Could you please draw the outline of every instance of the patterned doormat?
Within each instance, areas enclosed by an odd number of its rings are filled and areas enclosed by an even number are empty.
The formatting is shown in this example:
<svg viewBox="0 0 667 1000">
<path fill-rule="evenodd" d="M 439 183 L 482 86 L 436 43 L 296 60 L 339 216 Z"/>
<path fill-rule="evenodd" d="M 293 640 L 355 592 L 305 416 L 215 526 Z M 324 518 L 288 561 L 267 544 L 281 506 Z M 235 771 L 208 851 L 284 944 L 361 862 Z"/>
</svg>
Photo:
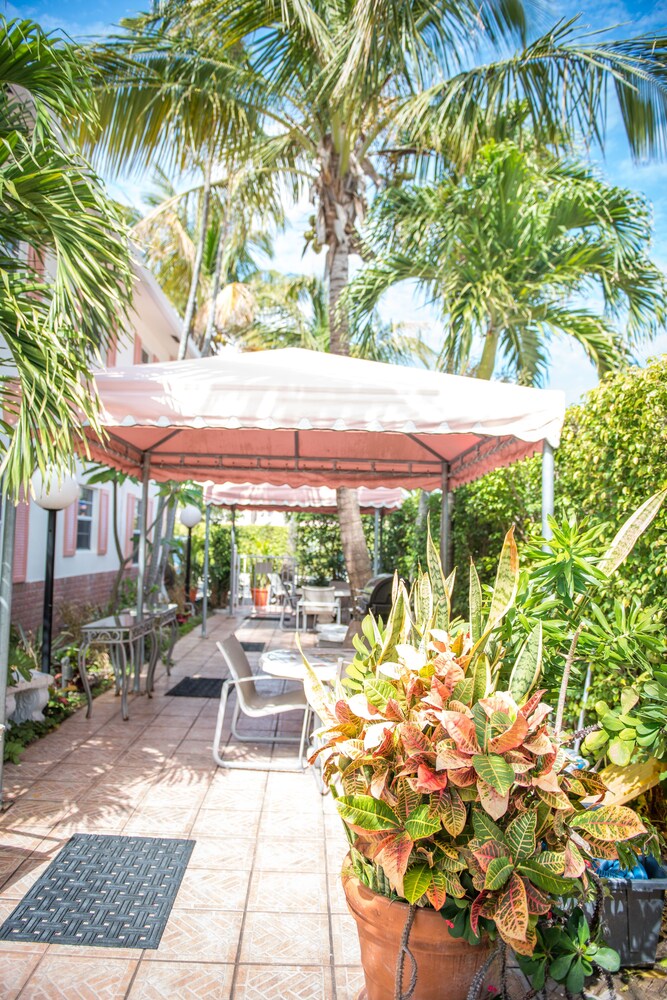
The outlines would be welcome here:
<svg viewBox="0 0 667 1000">
<path fill-rule="evenodd" d="M 208 698 L 219 698 L 221 693 L 223 681 L 221 678 L 195 677 L 186 676 L 179 681 L 175 686 L 166 692 L 167 695 L 181 697 Z"/>
<path fill-rule="evenodd" d="M 253 641 L 240 640 L 240 644 L 246 652 L 263 652 L 265 647 L 265 642 Z"/>
<path fill-rule="evenodd" d="M 74 834 L 0 928 L 0 940 L 41 942 L 108 947 L 157 949 L 196 841 L 179 839 Z"/>
</svg>

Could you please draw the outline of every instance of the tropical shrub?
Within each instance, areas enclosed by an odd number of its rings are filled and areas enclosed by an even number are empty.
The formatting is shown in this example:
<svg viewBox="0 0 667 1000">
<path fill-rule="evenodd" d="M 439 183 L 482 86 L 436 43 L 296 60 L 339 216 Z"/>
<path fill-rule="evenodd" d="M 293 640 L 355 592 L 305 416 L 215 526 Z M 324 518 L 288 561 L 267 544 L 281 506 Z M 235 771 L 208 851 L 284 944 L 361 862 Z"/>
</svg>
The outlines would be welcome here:
<svg viewBox="0 0 667 1000">
<path fill-rule="evenodd" d="M 306 664 L 308 697 L 323 723 L 320 748 L 324 780 L 330 784 L 349 839 L 351 862 L 356 876 L 372 890 L 417 906 L 433 907 L 452 923 L 452 933 L 474 943 L 497 938 L 536 964 L 527 968 L 537 988 L 548 971 L 574 989 L 589 967 L 617 968 L 618 960 L 580 930 L 580 919 L 557 909 L 562 900 L 584 900 L 592 884 L 587 870 L 592 858 L 631 858 L 645 847 L 647 830 L 634 812 L 625 806 L 599 805 L 607 790 L 599 774 L 574 769 L 562 725 L 574 650 L 587 622 L 577 612 L 591 596 L 556 599 L 544 588 L 550 619 L 559 619 L 568 642 L 563 653 L 561 634 L 554 636 L 540 618 L 533 622 L 516 605 L 521 579 L 512 528 L 505 537 L 493 592 L 486 598 L 473 565 L 469 578 L 470 616 L 466 622 L 452 614 L 453 575 L 445 580 L 436 548 L 428 539 L 427 572 L 419 574 L 410 593 L 396 578 L 391 615 L 385 627 L 368 616 L 363 623 L 363 635 L 355 640 L 356 653 L 333 697 Z M 664 494 L 650 500 L 620 531 L 594 575 L 596 584 L 614 572 L 658 510 Z M 561 690 L 554 724 L 540 684 L 545 653 L 561 649 Z M 552 970 L 544 919 L 547 912 L 569 942 L 567 954 Z M 538 568 L 530 591 L 534 596 L 551 572 Z"/>
</svg>

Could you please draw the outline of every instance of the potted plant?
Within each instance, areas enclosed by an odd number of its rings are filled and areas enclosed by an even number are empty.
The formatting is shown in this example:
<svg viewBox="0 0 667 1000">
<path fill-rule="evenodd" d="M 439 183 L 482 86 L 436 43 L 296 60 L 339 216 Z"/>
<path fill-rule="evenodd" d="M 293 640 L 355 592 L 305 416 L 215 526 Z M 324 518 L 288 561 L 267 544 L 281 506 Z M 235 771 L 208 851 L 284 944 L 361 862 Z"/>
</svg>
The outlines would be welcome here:
<svg viewBox="0 0 667 1000">
<path fill-rule="evenodd" d="M 271 572 L 273 565 L 271 561 L 264 560 L 260 562 L 253 562 L 251 591 L 253 602 L 255 608 L 263 608 L 268 605 L 269 597 L 269 572 Z"/>
<path fill-rule="evenodd" d="M 469 622 L 451 616 L 452 576 L 445 580 L 436 548 L 429 538 L 427 573 L 420 574 L 409 593 L 397 579 L 387 625 L 368 616 L 342 686 L 332 696 L 306 664 L 308 698 L 324 725 L 320 732 L 323 778 L 330 785 L 351 846 L 342 876 L 348 905 L 357 923 L 368 1000 L 408 994 L 415 1000 L 440 999 L 446 982 L 448 1000 L 463 1000 L 480 986 L 491 955 L 513 949 L 537 990 L 549 975 L 577 994 L 595 966 L 616 971 L 619 957 L 602 943 L 597 927 L 590 930 L 579 905 L 598 883 L 590 869 L 593 858 L 617 856 L 617 843 L 626 842 L 642 851 L 647 830 L 630 807 L 601 805 L 606 789 L 598 773 L 573 769 L 569 737 L 561 733 L 562 706 L 571 669 L 571 654 L 566 658 L 556 723 L 540 682 L 551 633 L 539 618 L 533 623 L 514 608 L 519 582 L 518 555 L 511 530 L 505 540 L 493 593 L 486 603 L 475 569 L 471 566 Z M 611 545 L 606 564 L 613 571 L 657 511 L 659 503 L 625 526 Z M 503 641 L 503 627 L 512 608 L 515 632 L 525 629 L 521 648 Z M 547 601 L 550 620 L 558 619 L 559 608 Z"/>
</svg>

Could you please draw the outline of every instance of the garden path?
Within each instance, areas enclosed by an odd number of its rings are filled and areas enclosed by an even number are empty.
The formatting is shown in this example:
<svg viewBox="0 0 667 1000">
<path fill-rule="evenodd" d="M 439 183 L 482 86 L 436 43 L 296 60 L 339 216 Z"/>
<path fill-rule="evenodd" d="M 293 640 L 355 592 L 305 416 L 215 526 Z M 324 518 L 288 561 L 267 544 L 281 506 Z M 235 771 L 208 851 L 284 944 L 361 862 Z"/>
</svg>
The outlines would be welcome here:
<svg viewBox="0 0 667 1000">
<path fill-rule="evenodd" d="M 354 1000 L 362 985 L 356 931 L 346 908 L 338 876 L 347 845 L 330 797 L 321 798 L 311 775 L 217 769 L 210 757 L 218 700 L 164 696 L 182 676 L 222 677 L 225 670 L 214 643 L 234 631 L 269 648 L 294 645 L 294 632 L 280 632 L 275 621 L 234 619 L 220 612 L 210 619 L 207 640 L 194 631 L 177 642 L 173 675 L 157 674 L 154 698 L 131 696 L 129 722 L 121 721 L 118 701 L 110 691 L 96 700 L 90 721 L 82 710 L 25 752 L 21 765 L 6 766 L 6 790 L 13 804 L 0 817 L 0 921 L 4 920 L 74 832 L 185 837 L 197 841 L 158 950 L 147 950 L 0 942 L 0 998 L 6 1000 L 293 1000 Z M 290 749 L 230 743 L 229 754 L 262 757 L 290 753 Z M 640 993 L 624 995 L 645 1000 L 666 996 L 662 984 L 643 980 Z M 280 731 L 298 731 L 300 719 L 284 715 Z M 257 730 L 257 722 L 248 719 L 240 725 Z M 514 981 L 517 999 L 525 991 Z M 260 654 L 248 654 L 255 665 Z"/>
</svg>

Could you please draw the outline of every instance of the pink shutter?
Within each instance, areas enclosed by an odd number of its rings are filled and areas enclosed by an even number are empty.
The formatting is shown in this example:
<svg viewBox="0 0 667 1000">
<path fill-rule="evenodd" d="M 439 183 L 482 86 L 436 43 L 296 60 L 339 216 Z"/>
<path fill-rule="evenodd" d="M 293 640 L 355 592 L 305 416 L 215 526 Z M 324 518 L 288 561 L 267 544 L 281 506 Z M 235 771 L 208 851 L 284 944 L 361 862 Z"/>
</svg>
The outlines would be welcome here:
<svg viewBox="0 0 667 1000">
<path fill-rule="evenodd" d="M 159 359 L 157 355 L 156 354 L 152 354 L 152 363 L 158 363 L 159 361 Z"/>
<path fill-rule="evenodd" d="M 29 502 L 25 502 L 25 495 L 22 488 L 19 495 L 20 501 L 16 509 L 15 530 L 15 541 L 13 567 L 13 583 L 20 583 L 25 582 L 27 575 L 28 543 L 29 535 L 29 517 L 30 509 Z"/>
<path fill-rule="evenodd" d="M 64 526 L 63 531 L 63 557 L 73 557 L 76 553 L 77 531 L 78 507 L 78 501 L 75 501 L 62 512 Z"/>
<path fill-rule="evenodd" d="M 108 546 L 109 511 L 109 490 L 99 490 L 99 510 L 98 533 L 98 540 L 97 551 L 99 555 L 106 555 Z"/>
<path fill-rule="evenodd" d="M 152 542 L 153 534 L 152 526 L 154 514 L 154 501 L 151 499 L 149 499 L 147 509 L 147 536 Z"/>
<path fill-rule="evenodd" d="M 133 364 L 140 364 L 142 359 L 142 353 L 143 347 L 141 339 L 138 335 L 135 335 L 134 346 Z"/>
<path fill-rule="evenodd" d="M 137 500 L 135 496 L 131 495 L 127 497 L 125 537 L 124 552 L 125 557 L 128 558 L 131 556 L 133 547 L 133 539 Z"/>
<path fill-rule="evenodd" d="M 107 352 L 107 359 L 106 363 L 108 368 L 115 367 L 117 362 L 117 339 L 114 334 L 109 344 Z"/>
</svg>

